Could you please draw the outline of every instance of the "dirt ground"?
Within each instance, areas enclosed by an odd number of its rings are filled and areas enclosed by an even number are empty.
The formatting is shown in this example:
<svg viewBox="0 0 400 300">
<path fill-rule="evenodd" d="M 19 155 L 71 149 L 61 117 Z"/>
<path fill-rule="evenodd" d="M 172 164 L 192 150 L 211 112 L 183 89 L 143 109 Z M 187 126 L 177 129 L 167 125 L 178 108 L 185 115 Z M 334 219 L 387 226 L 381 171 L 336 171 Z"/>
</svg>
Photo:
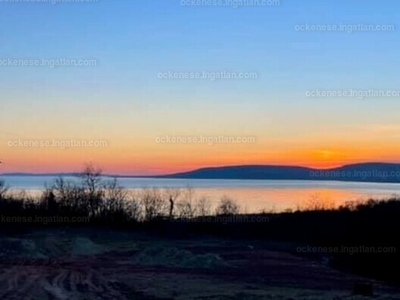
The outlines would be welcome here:
<svg viewBox="0 0 400 300">
<path fill-rule="evenodd" d="M 56 230 L 21 234 L 0 234 L 0 299 L 128 299 L 254 299 L 369 299 L 361 296 L 351 296 L 354 283 L 365 279 L 336 271 L 317 261 L 312 261 L 280 251 L 273 250 L 266 244 L 244 241 L 232 241 L 209 238 L 180 240 L 165 239 L 129 233 L 98 231 Z M 400 291 L 373 281 L 375 295 L 372 299 L 400 299 Z"/>
</svg>

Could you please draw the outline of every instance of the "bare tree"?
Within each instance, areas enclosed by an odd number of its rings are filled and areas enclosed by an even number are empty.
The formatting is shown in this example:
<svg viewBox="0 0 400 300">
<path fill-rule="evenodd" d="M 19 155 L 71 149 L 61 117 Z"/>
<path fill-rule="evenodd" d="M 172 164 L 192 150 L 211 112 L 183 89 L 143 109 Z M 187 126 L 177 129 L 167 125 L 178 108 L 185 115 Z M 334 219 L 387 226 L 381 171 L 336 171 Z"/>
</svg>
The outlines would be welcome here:
<svg viewBox="0 0 400 300">
<path fill-rule="evenodd" d="M 208 197 L 200 197 L 202 198 L 198 199 L 196 204 L 197 208 L 197 214 L 202 217 L 211 215 L 212 214 L 211 203 Z"/>
<path fill-rule="evenodd" d="M 311 211 L 317 211 L 334 209 L 335 208 L 335 204 L 333 200 L 320 198 L 322 197 L 321 196 L 317 194 L 312 194 L 309 199 L 306 201 L 302 210 Z"/>
<path fill-rule="evenodd" d="M 182 200 L 178 202 L 177 206 L 178 208 L 178 213 L 179 217 L 184 218 L 193 218 L 196 214 L 196 209 L 195 200 L 194 196 L 195 192 L 193 188 L 187 187 L 189 188 L 186 188 L 183 194 Z"/>
<path fill-rule="evenodd" d="M 100 208 L 101 202 L 103 195 L 102 177 L 102 173 L 101 169 L 98 169 L 93 166 L 94 165 L 88 164 L 80 175 L 83 191 L 84 189 L 85 196 L 91 215 L 95 217 L 98 213 Z"/>
<path fill-rule="evenodd" d="M 41 204 L 50 212 L 55 214 L 56 213 L 58 209 L 58 205 L 54 191 L 50 186 L 50 188 L 46 187 L 41 196 Z"/>
<path fill-rule="evenodd" d="M 103 200 L 100 208 L 103 214 L 107 212 L 111 214 L 118 212 L 123 212 L 125 203 L 127 200 L 127 192 L 123 187 L 119 186 L 116 178 L 112 179 L 114 180 L 109 181 L 104 184 L 103 196 Z"/>
<path fill-rule="evenodd" d="M 143 220 L 142 208 L 141 205 L 140 201 L 131 195 L 124 204 L 125 210 L 128 215 L 130 219 L 138 222 Z"/>
<path fill-rule="evenodd" d="M 95 168 L 92 164 L 88 164 L 80 175 L 82 184 L 85 189 L 90 193 L 93 194 L 97 192 L 101 188 L 102 184 L 102 170 L 98 168 Z"/>
<path fill-rule="evenodd" d="M 181 194 L 181 189 L 177 188 L 165 188 L 164 191 L 165 196 L 168 198 L 169 202 L 169 216 L 170 218 L 174 217 L 174 213 L 175 205 L 177 200 Z"/>
<path fill-rule="evenodd" d="M 150 221 L 158 217 L 163 215 L 165 211 L 165 202 L 159 189 L 153 188 L 151 189 L 142 189 L 142 190 L 139 195 L 140 198 L 140 202 L 143 207 L 144 211 L 144 217 L 146 221 Z"/>
<path fill-rule="evenodd" d="M 8 191 L 8 187 L 6 185 L 4 180 L 0 180 L 0 200 L 5 198 Z"/>
<path fill-rule="evenodd" d="M 53 183 L 51 189 L 55 196 L 56 201 L 58 202 L 59 206 L 72 212 L 78 212 L 82 214 L 87 215 L 89 211 L 87 200 L 84 194 L 84 189 L 76 184 L 70 181 L 66 181 L 63 177 L 58 177 Z"/>
<path fill-rule="evenodd" d="M 226 196 L 223 196 L 220 201 L 218 206 L 216 210 L 216 214 L 219 215 L 234 215 L 239 214 L 240 210 L 240 206 L 238 205 L 236 201 Z"/>
</svg>

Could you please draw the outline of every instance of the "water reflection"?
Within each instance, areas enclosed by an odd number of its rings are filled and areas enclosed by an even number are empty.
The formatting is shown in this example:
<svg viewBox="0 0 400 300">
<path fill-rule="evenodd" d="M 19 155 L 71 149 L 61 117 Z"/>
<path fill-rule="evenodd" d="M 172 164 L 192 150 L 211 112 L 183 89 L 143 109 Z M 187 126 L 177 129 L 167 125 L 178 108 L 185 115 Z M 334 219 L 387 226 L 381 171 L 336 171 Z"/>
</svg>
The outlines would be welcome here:
<svg viewBox="0 0 400 300">
<path fill-rule="evenodd" d="M 279 211 L 313 205 L 317 203 L 324 206 L 340 205 L 349 201 L 365 200 L 371 198 L 381 199 L 400 194 L 400 185 L 389 183 L 364 183 L 323 181 L 291 181 L 235 180 L 192 180 L 137 178 L 120 178 L 119 183 L 130 191 L 135 192 L 142 188 L 156 187 L 161 188 L 182 188 L 191 187 L 195 189 L 195 198 L 206 197 L 215 205 L 221 197 L 228 196 L 238 201 L 244 211 L 253 212 L 268 211 L 272 210 Z M 4 177 L 9 186 L 15 191 L 26 190 L 34 196 L 40 194 L 46 184 L 50 185 L 56 177 L 46 176 L 39 176 L 33 177 L 23 176 Z M 76 178 L 71 177 L 65 179 L 76 180 Z"/>
</svg>

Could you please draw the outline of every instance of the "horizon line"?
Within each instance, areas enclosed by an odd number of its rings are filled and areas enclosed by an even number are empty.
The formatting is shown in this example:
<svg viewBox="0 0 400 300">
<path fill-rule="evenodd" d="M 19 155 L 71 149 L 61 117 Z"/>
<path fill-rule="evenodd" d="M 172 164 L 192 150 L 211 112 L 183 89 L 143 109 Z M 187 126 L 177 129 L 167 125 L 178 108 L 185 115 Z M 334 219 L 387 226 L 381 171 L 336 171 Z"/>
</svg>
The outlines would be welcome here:
<svg viewBox="0 0 400 300">
<path fill-rule="evenodd" d="M 123 174 L 116 174 L 102 173 L 102 176 L 113 177 L 129 177 L 144 178 L 165 176 L 169 176 L 188 173 L 206 169 L 228 168 L 231 167 L 286 167 L 301 168 L 313 170 L 330 170 L 350 166 L 369 164 L 375 164 L 400 165 L 400 162 L 393 162 L 371 161 L 367 161 L 355 163 L 343 164 L 332 167 L 322 168 L 318 168 L 300 165 L 274 164 L 260 164 L 226 165 L 222 165 L 206 167 L 201 167 L 193 169 L 178 172 L 162 174 L 145 175 Z M 0 176 L 20 175 L 41 176 L 69 175 L 77 175 L 83 172 L 81 171 L 71 171 L 49 172 L 41 172 L 43 173 L 31 172 L 18 171 L 12 172 L 0 173 Z"/>
</svg>

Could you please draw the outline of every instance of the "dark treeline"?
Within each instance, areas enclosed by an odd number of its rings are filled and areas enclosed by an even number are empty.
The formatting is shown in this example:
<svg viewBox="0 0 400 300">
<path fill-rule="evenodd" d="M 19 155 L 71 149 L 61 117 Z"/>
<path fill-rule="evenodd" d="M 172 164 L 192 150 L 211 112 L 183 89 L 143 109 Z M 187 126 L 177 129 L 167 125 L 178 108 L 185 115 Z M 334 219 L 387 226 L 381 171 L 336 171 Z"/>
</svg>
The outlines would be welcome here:
<svg viewBox="0 0 400 300">
<path fill-rule="evenodd" d="M 21 223 L 31 223 L 30 226 L 48 225 L 52 222 L 54 226 L 59 225 L 80 226 L 85 225 L 123 226 L 127 227 L 161 220 L 184 219 L 214 215 L 228 215 L 239 214 L 240 210 L 239 205 L 229 197 L 223 197 L 214 210 L 208 198 L 196 198 L 192 188 L 180 189 L 167 188 L 163 189 L 151 188 L 145 188 L 135 193 L 130 193 L 118 184 L 116 179 L 108 180 L 102 176 L 101 171 L 89 165 L 80 175 L 77 180 L 69 181 L 61 177 L 55 180 L 51 186 L 45 188 L 40 197 L 33 197 L 24 192 L 14 193 L 10 192 L 5 182 L 0 180 L 0 213 L 2 226 L 9 225 L 21 225 Z M 53 221 L 50 217 L 54 217 Z"/>
<path fill-rule="evenodd" d="M 191 189 L 184 190 L 172 189 L 144 189 L 134 195 L 127 193 L 115 180 L 105 181 L 100 171 L 88 166 L 77 182 L 69 182 L 60 178 L 44 191 L 38 200 L 22 193 L 18 194 L 9 193 L 4 182 L 0 182 L 0 229 L 5 230 L 26 228 L 66 226 L 71 227 L 111 227 L 126 230 L 142 230 L 149 233 L 176 238 L 189 238 L 203 236 L 215 236 L 239 239 L 253 239 L 259 242 L 278 242 L 288 246 L 284 250 L 322 260 L 330 266 L 395 283 L 400 283 L 400 278 L 396 273 L 399 268 L 400 199 L 395 198 L 382 201 L 371 200 L 360 203 L 352 202 L 337 208 L 311 205 L 307 208 L 294 211 L 277 213 L 241 214 L 239 206 L 229 198 L 223 198 L 214 210 L 206 198 L 196 199 Z"/>
</svg>

